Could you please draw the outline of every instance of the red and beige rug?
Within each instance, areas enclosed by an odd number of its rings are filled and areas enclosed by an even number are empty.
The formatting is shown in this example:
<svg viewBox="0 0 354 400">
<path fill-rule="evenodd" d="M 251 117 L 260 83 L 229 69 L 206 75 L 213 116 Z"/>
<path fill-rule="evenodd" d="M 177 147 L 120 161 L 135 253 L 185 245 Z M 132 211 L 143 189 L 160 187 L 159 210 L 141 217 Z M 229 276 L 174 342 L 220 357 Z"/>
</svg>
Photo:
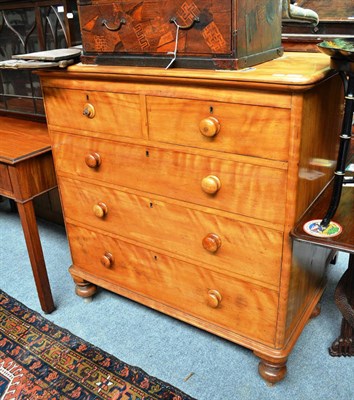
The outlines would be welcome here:
<svg viewBox="0 0 354 400">
<path fill-rule="evenodd" d="M 182 400 L 194 400 L 176 388 L 154 377 L 150 376 L 140 369 L 129 365 L 52 323 L 0 290 L 0 400 L 7 400 L 47 400 L 67 399 L 86 400 L 99 399 L 122 400 L 151 400 L 155 399 Z"/>
</svg>

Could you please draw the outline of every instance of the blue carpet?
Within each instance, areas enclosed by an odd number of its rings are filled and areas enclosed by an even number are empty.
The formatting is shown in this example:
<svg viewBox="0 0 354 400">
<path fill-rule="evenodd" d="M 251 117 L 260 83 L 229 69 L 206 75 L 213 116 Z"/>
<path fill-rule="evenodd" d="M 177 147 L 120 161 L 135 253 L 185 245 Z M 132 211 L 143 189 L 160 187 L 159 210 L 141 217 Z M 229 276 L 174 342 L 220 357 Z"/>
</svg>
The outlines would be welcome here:
<svg viewBox="0 0 354 400">
<path fill-rule="evenodd" d="M 68 270 L 71 260 L 64 228 L 47 222 L 39 221 L 40 234 L 54 299 L 57 309 L 45 317 L 129 364 L 138 366 L 148 373 L 177 387 L 199 400 L 332 400 L 354 400 L 354 358 L 331 358 L 328 353 L 328 348 L 339 333 L 341 316 L 333 301 L 334 288 L 347 265 L 347 254 L 340 253 L 336 266 L 330 267 L 328 285 L 322 300 L 322 311 L 319 317 L 313 320 L 307 325 L 288 360 L 288 375 L 283 381 L 272 387 L 267 386 L 257 373 L 258 359 L 248 350 L 104 290 L 100 290 L 91 302 L 86 302 L 74 294 L 74 285 Z M 0 204 L 0 288 L 30 308 L 42 314 L 37 297 L 21 226 L 17 214 L 12 214 L 7 201 Z"/>
</svg>

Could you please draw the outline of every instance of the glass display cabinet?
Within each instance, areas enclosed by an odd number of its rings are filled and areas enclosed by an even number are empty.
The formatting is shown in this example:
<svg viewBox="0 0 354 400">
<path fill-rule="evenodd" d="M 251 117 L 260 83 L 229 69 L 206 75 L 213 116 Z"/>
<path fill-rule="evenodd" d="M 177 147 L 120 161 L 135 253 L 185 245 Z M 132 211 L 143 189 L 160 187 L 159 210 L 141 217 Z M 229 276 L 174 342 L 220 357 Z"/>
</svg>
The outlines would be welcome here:
<svg viewBox="0 0 354 400">
<path fill-rule="evenodd" d="M 57 0 L 35 1 L 8 1 L 0 0 L 0 61 L 11 59 L 12 55 L 28 53 L 59 48 L 65 48 L 81 44 L 81 40 L 76 1 Z M 38 77 L 29 69 L 17 69 L 0 69 L 0 114 L 29 116 L 33 118 L 44 118 L 44 112 L 42 94 Z"/>
</svg>

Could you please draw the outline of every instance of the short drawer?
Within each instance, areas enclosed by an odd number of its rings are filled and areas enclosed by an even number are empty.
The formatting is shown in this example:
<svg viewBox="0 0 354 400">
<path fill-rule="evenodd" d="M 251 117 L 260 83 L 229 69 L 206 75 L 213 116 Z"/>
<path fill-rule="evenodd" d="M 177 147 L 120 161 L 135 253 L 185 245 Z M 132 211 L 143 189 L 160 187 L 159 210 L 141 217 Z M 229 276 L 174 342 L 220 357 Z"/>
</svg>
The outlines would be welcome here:
<svg viewBox="0 0 354 400">
<path fill-rule="evenodd" d="M 119 136 L 135 138 L 142 138 L 142 121 L 140 107 L 140 99 L 139 95 L 120 93 L 114 93 L 53 88 L 43 87 L 46 103 L 46 113 L 48 124 L 61 127 L 80 130 L 80 134 L 84 134 L 86 130 L 95 134 L 99 132 Z"/>
<path fill-rule="evenodd" d="M 112 290 L 121 287 L 142 295 L 159 303 L 173 308 L 212 324 L 269 344 L 273 344 L 275 335 L 278 298 L 278 292 L 249 283 L 243 282 L 226 275 L 216 273 L 194 265 L 121 241 L 109 236 L 99 234 L 93 231 L 67 224 L 67 228 L 74 266 L 106 281 Z"/>
<path fill-rule="evenodd" d="M 66 217 L 111 233 L 173 253 L 186 257 L 197 262 L 209 265 L 212 269 L 234 275 L 244 276 L 257 281 L 275 286 L 279 285 L 281 259 L 282 251 L 282 233 L 277 231 L 200 211 L 178 205 L 160 201 L 150 197 L 141 196 L 69 179 L 61 178 L 61 185 L 62 200 Z"/>
<path fill-rule="evenodd" d="M 221 103 L 210 101 L 205 101 L 147 96 L 149 138 L 157 141 L 208 149 L 277 160 L 287 160 L 290 131 L 290 110 L 271 107 Z"/>
<path fill-rule="evenodd" d="M 286 171 L 280 169 L 231 161 L 165 149 L 100 140 L 71 135 L 57 134 L 54 139 L 53 151 L 56 162 L 56 169 L 59 174 L 64 173 L 97 180 L 184 201 L 277 223 L 283 223 L 285 213 Z M 91 168 L 86 164 L 89 157 Z"/>
</svg>

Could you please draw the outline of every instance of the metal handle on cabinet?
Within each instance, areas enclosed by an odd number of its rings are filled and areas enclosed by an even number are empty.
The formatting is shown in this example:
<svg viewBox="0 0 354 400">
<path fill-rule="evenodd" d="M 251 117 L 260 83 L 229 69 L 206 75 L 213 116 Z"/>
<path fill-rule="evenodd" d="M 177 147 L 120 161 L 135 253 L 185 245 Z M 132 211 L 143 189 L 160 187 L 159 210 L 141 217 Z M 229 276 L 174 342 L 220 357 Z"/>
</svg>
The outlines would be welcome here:
<svg viewBox="0 0 354 400">
<path fill-rule="evenodd" d="M 109 252 L 105 252 L 105 253 L 101 258 L 100 260 L 102 265 L 106 268 L 108 269 L 111 268 L 114 262 L 114 260 L 113 255 Z"/>
<path fill-rule="evenodd" d="M 179 25 L 177 22 L 177 17 L 174 16 L 170 18 L 170 22 L 175 24 L 179 29 L 186 30 L 192 28 L 195 23 L 200 22 L 200 18 L 197 16 L 193 18 L 191 22 L 187 25 Z"/>
<path fill-rule="evenodd" d="M 215 253 L 220 248 L 222 243 L 221 239 L 217 234 L 213 233 L 210 233 L 204 237 L 202 241 L 202 244 L 205 250 L 209 251 L 211 253 Z"/>
<path fill-rule="evenodd" d="M 90 103 L 86 103 L 84 106 L 83 113 L 84 116 L 91 119 L 95 117 L 95 110 L 94 106 Z"/>
<path fill-rule="evenodd" d="M 213 308 L 218 308 L 222 300 L 222 297 L 220 293 L 216 290 L 213 289 L 208 291 L 208 298 L 207 296 L 208 305 Z"/>
<path fill-rule="evenodd" d="M 200 121 L 199 128 L 202 135 L 206 137 L 213 137 L 217 135 L 219 133 L 221 125 L 217 118 L 213 117 L 210 116 Z"/>
<path fill-rule="evenodd" d="M 99 202 L 93 206 L 93 211 L 96 217 L 100 218 L 104 218 L 107 214 L 108 212 L 108 208 L 106 204 L 102 202 Z"/>
<path fill-rule="evenodd" d="M 106 29 L 110 31 L 118 31 L 126 22 L 127 21 L 123 18 L 121 18 L 118 24 L 119 25 L 114 26 L 110 26 L 108 25 L 108 21 L 104 19 L 103 21 L 102 19 L 102 25 L 105 26 Z"/>
<path fill-rule="evenodd" d="M 221 186 L 221 182 L 219 178 L 218 177 L 213 175 L 210 175 L 202 179 L 201 185 L 202 189 L 205 193 L 211 194 L 215 194 L 216 193 L 220 190 Z"/>
</svg>

